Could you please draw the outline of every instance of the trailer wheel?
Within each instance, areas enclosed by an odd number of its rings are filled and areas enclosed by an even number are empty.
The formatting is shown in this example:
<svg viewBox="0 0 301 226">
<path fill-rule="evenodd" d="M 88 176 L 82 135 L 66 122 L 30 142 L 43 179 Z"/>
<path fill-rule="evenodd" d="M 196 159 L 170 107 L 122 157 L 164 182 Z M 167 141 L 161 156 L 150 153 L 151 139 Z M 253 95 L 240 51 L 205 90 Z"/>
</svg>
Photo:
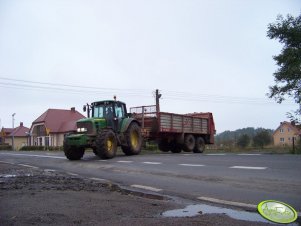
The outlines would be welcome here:
<svg viewBox="0 0 301 226">
<path fill-rule="evenodd" d="M 167 139 L 160 139 L 158 143 L 158 147 L 160 151 L 165 152 L 169 152 L 171 148 L 170 145 L 170 141 L 169 143 Z"/>
<path fill-rule="evenodd" d="M 140 126 L 136 123 L 134 122 L 130 124 L 129 128 L 128 128 L 125 136 L 126 138 L 127 146 L 122 146 L 122 151 L 127 155 L 137 155 L 141 152 L 142 142 L 143 140 Z"/>
<path fill-rule="evenodd" d="M 63 147 L 65 155 L 68 158 L 66 159 L 73 160 L 79 160 L 83 157 L 85 150 L 84 148 L 80 147 L 76 147 L 68 145 L 66 142 L 64 142 Z"/>
<path fill-rule="evenodd" d="M 195 153 L 203 153 L 205 149 L 205 142 L 203 138 L 201 137 L 197 137 L 195 147 L 193 151 Z"/>
<path fill-rule="evenodd" d="M 184 141 L 183 150 L 186 152 L 192 152 L 194 150 L 195 146 L 195 138 L 192 134 L 188 134 L 184 137 Z"/>
<path fill-rule="evenodd" d="M 174 153 L 180 153 L 182 150 L 182 145 L 178 143 L 175 141 L 171 144 L 171 152 Z"/>
<path fill-rule="evenodd" d="M 110 130 L 104 130 L 97 136 L 96 141 L 96 152 L 99 157 L 105 159 L 110 159 L 114 157 L 115 157 L 117 150 L 117 139 L 114 132 Z"/>
</svg>

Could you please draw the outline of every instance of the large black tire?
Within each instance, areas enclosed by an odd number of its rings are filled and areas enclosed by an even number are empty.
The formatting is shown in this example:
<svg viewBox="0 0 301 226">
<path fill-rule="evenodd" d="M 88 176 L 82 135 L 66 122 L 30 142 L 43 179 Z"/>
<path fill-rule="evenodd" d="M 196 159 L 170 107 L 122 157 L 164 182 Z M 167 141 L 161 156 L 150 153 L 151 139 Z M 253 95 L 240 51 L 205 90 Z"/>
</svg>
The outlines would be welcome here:
<svg viewBox="0 0 301 226">
<path fill-rule="evenodd" d="M 99 157 L 103 159 L 110 159 L 114 157 L 115 157 L 117 150 L 117 139 L 114 132 L 110 130 L 104 130 L 97 136 L 96 141 L 96 152 Z"/>
<path fill-rule="evenodd" d="M 175 141 L 171 143 L 171 152 L 174 153 L 180 153 L 182 150 L 182 145 L 178 143 Z"/>
<path fill-rule="evenodd" d="M 186 136 L 185 134 L 184 141 L 183 150 L 186 152 L 192 152 L 194 150 L 195 146 L 195 137 L 191 134 L 187 134 Z"/>
<path fill-rule="evenodd" d="M 160 139 L 158 142 L 158 147 L 160 151 L 165 152 L 169 152 L 171 150 L 171 146 L 167 139 Z"/>
<path fill-rule="evenodd" d="M 194 150 L 192 151 L 195 153 L 203 153 L 205 149 L 205 142 L 203 138 L 201 137 L 197 137 Z"/>
<path fill-rule="evenodd" d="M 80 160 L 83 156 L 85 151 L 86 150 L 82 147 L 71 146 L 69 145 L 64 141 L 63 147 L 65 155 L 68 158 L 66 159 L 73 160 Z"/>
<path fill-rule="evenodd" d="M 122 145 L 122 151 L 127 155 L 138 155 L 141 151 L 143 140 L 143 139 L 140 126 L 137 123 L 133 122 L 129 125 L 125 135 L 126 143 L 128 145 Z"/>
</svg>

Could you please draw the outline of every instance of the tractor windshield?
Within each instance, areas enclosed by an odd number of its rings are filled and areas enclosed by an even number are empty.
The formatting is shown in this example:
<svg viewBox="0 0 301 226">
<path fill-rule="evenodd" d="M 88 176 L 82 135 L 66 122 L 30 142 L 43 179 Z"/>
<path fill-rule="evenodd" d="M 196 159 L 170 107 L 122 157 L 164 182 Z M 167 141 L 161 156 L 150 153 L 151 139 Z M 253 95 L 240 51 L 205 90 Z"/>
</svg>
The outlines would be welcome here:
<svg viewBox="0 0 301 226">
<path fill-rule="evenodd" d="M 103 103 L 105 104 L 101 104 L 93 106 L 92 113 L 92 117 L 99 118 L 113 118 L 114 116 L 113 107 L 111 103 L 109 104 Z"/>
</svg>

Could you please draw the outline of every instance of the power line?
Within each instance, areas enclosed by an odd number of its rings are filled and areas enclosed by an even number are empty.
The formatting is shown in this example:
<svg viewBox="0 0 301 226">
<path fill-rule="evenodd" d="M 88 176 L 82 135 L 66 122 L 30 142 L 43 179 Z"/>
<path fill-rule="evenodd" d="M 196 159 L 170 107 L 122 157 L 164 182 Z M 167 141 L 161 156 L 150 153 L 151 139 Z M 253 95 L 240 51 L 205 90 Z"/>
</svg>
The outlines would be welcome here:
<svg viewBox="0 0 301 226">
<path fill-rule="evenodd" d="M 66 84 L 55 83 L 34 81 L 30 80 L 12 79 L 13 78 L 0 77 L 0 87 L 10 88 L 17 89 L 21 89 L 45 91 L 55 91 L 63 93 L 78 94 L 96 94 L 107 95 L 116 94 L 128 96 L 143 97 L 152 97 L 152 91 L 149 90 L 139 89 L 108 88 L 99 87 L 91 86 L 85 86 Z M 242 104 L 262 105 L 269 104 L 275 104 L 275 102 L 262 98 L 240 97 L 219 95 L 207 94 L 200 94 L 165 90 L 167 91 L 163 91 L 163 99 L 167 99 L 181 101 L 189 101 L 206 102 L 219 103 Z M 8 81 L 10 82 L 1 82 L 1 80 Z M 282 103 L 289 106 L 294 104 L 288 104 Z"/>
</svg>

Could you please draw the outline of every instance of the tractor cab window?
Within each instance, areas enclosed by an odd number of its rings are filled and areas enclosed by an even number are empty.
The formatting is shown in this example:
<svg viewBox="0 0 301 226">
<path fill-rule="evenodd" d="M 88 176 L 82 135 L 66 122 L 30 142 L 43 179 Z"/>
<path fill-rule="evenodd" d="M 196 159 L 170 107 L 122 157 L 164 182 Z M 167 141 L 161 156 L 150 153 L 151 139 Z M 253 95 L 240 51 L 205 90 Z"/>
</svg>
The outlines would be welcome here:
<svg viewBox="0 0 301 226">
<path fill-rule="evenodd" d="M 93 116 L 91 117 L 102 118 L 104 117 L 104 106 L 100 105 L 96 106 L 94 106 L 93 109 Z"/>
<path fill-rule="evenodd" d="M 116 103 L 115 105 L 115 109 L 116 117 L 119 118 L 123 118 L 125 115 L 124 105 L 120 103 Z"/>
</svg>

